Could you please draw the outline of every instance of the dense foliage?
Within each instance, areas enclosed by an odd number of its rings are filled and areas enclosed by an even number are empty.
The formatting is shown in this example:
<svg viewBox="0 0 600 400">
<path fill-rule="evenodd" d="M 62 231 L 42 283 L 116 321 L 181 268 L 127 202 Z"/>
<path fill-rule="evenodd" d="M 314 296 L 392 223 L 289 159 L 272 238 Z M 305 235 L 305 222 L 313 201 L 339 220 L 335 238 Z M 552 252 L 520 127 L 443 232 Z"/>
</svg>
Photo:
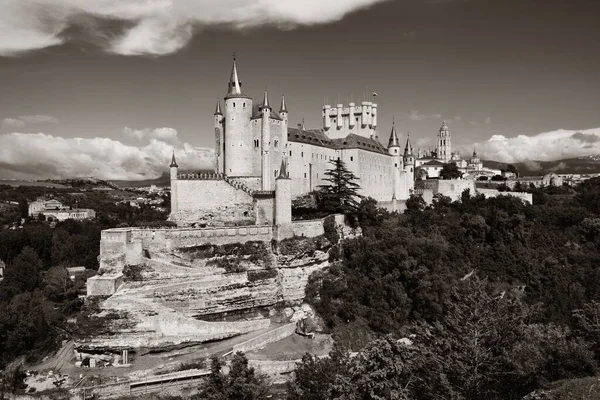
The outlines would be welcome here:
<svg viewBox="0 0 600 400">
<path fill-rule="evenodd" d="M 246 356 L 242 352 L 238 352 L 234 355 L 229 368 L 229 374 L 224 374 L 222 370 L 223 362 L 216 356 L 211 359 L 211 372 L 207 380 L 201 387 L 198 395 L 192 397 L 192 399 L 213 400 L 230 400 L 234 399 L 245 400 L 260 400 L 267 399 L 269 387 L 264 376 L 256 372 L 253 367 L 249 366 Z"/>
<path fill-rule="evenodd" d="M 289 399 L 333 398 L 346 399 L 374 399 L 387 398 L 410 399 L 517 399 L 553 381 L 594 375 L 600 359 L 600 262 L 600 179 L 592 179 L 577 187 L 575 196 L 553 193 L 553 189 L 538 191 L 545 201 L 532 206 L 508 195 L 489 199 L 464 193 L 460 202 L 438 195 L 429 207 L 416 197 L 409 199 L 405 215 L 391 214 L 363 202 L 359 215 L 365 236 L 344 242 L 341 259 L 327 270 L 311 276 L 306 294 L 340 344 L 359 350 L 366 338 L 380 337 L 363 348 L 360 355 L 332 368 L 325 360 L 305 359 L 289 392 Z M 317 374 L 323 378 L 316 383 L 302 376 L 323 369 L 338 371 L 333 374 Z"/>
</svg>

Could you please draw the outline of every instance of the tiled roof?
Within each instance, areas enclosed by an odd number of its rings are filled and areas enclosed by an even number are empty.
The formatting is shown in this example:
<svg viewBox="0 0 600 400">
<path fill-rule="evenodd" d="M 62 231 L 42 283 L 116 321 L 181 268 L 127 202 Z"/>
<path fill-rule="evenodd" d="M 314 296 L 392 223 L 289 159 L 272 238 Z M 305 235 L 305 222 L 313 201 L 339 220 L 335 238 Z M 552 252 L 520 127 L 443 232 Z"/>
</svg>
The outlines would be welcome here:
<svg viewBox="0 0 600 400">
<path fill-rule="evenodd" d="M 367 138 L 354 134 L 349 134 L 346 138 L 336 139 L 333 140 L 336 146 L 336 148 L 343 149 L 357 148 L 375 152 L 387 154 L 387 150 L 381 143 L 374 139 Z"/>
<path fill-rule="evenodd" d="M 309 144 L 330 148 L 336 148 L 333 141 L 327 137 L 325 133 L 321 130 L 300 130 L 302 129 L 288 127 L 288 141 L 300 143 L 304 143 Z"/>
<path fill-rule="evenodd" d="M 354 134 L 350 134 L 345 138 L 331 139 L 321 130 L 303 130 L 296 128 L 288 128 L 288 141 L 300 143 L 304 143 L 334 149 L 350 149 L 357 148 L 379 153 L 387 154 L 387 149 L 380 143 L 376 140 L 364 137 Z"/>
<path fill-rule="evenodd" d="M 260 105 L 254 105 L 251 119 L 258 119 L 262 118 L 262 114 L 260 110 L 259 112 Z M 272 110 L 271 109 L 270 117 L 271 119 L 282 120 L 278 114 Z"/>
<path fill-rule="evenodd" d="M 428 162 L 421 165 L 422 166 L 443 166 L 444 164 L 443 162 L 436 160 L 432 160 Z"/>
</svg>

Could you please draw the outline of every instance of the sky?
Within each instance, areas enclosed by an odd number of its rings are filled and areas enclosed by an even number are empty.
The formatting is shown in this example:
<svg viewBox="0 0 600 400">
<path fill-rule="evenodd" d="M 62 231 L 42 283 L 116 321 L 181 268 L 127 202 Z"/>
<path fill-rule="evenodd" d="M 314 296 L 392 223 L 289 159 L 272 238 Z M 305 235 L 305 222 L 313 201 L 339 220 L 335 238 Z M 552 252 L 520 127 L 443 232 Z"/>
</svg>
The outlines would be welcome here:
<svg viewBox="0 0 600 400">
<path fill-rule="evenodd" d="M 0 13 L 0 178 L 32 178 L 90 176 L 105 179 L 153 179 L 167 168 L 173 148 L 182 167 L 201 168 L 210 165 L 213 142 L 213 113 L 217 99 L 226 93 L 233 52 L 236 56 L 244 91 L 260 102 L 265 88 L 276 107 L 284 93 L 292 127 L 303 119 L 307 128 L 320 128 L 322 104 L 359 102 L 375 90 L 379 107 L 379 134 L 385 143 L 393 120 L 404 141 L 409 130 L 414 147 L 434 148 L 436 134 L 444 118 L 451 128 L 453 146 L 465 157 L 476 147 L 481 158 L 507 162 L 556 159 L 600 153 L 600 10 L 598 0 L 302 0 L 93 0 L 1 0 Z"/>
</svg>

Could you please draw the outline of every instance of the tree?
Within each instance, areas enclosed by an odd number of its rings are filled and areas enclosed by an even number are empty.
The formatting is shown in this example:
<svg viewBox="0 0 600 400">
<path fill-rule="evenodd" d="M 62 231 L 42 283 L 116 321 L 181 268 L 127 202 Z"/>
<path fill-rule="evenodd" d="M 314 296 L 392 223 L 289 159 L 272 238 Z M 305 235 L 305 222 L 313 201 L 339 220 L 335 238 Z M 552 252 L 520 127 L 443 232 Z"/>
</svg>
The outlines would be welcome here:
<svg viewBox="0 0 600 400">
<path fill-rule="evenodd" d="M 454 163 L 447 163 L 443 165 L 442 169 L 439 174 L 440 178 L 445 180 L 452 179 L 457 179 L 462 177 L 463 173 L 459 171 L 458 166 Z"/>
<path fill-rule="evenodd" d="M 234 356 L 231 363 L 228 375 L 224 375 L 222 371 L 222 363 L 218 357 L 214 356 L 211 360 L 211 372 L 207 382 L 203 384 L 198 395 L 194 398 L 200 400 L 258 400 L 267 399 L 268 387 L 265 376 L 255 372 L 254 368 L 249 366 L 246 356 L 241 352 L 237 352 Z"/>
<path fill-rule="evenodd" d="M 499 182 L 502 181 L 506 181 L 507 179 L 501 175 L 494 175 L 493 177 L 492 175 L 491 181 Z"/>
<path fill-rule="evenodd" d="M 296 364 L 295 377 L 293 381 L 288 382 L 287 387 L 287 400 L 319 400 L 328 398 L 331 390 L 337 379 L 347 374 L 350 363 L 349 353 L 335 343 L 328 357 L 322 358 L 306 353 L 302 358 L 301 362 Z"/>
<path fill-rule="evenodd" d="M 5 269 L 4 285 L 8 290 L 12 290 L 16 293 L 29 292 L 39 287 L 39 274 L 42 264 L 39 258 L 33 249 L 29 247 L 25 247 L 16 259 Z"/>
<path fill-rule="evenodd" d="M 348 170 L 344 162 L 340 158 L 329 162 L 334 166 L 325 172 L 325 181 L 330 183 L 318 186 L 318 191 L 320 199 L 319 209 L 332 213 L 340 213 L 349 214 L 354 212 L 358 209 L 359 203 L 357 199 L 363 198 L 358 192 L 360 187 L 356 182 L 358 179 L 352 172 Z"/>
</svg>

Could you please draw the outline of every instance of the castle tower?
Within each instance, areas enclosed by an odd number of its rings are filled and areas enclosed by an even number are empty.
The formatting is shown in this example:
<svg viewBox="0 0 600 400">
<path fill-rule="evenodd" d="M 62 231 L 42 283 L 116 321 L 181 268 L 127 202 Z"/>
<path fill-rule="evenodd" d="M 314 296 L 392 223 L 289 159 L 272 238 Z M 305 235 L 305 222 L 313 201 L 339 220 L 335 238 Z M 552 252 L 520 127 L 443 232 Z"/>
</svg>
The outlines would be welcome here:
<svg viewBox="0 0 600 400">
<path fill-rule="evenodd" d="M 392 128 L 388 144 L 388 154 L 391 155 L 393 168 L 393 181 L 392 210 L 395 211 L 397 210 L 396 200 L 400 197 L 402 188 L 402 182 L 401 180 L 403 168 L 403 161 L 401 153 L 401 149 L 395 126 L 395 121 L 393 121 Z"/>
<path fill-rule="evenodd" d="M 236 61 L 234 56 L 230 79 L 228 85 L 228 91 L 225 97 L 225 106 L 223 122 L 224 131 L 223 136 L 224 140 L 223 145 L 224 162 L 223 169 L 223 173 L 229 176 L 252 176 L 252 133 L 250 125 L 253 103 L 252 99 L 244 94 L 241 89 L 242 85 L 238 75 Z"/>
<path fill-rule="evenodd" d="M 223 121 L 223 114 L 221 108 L 220 100 L 218 98 L 214 115 L 215 139 L 215 172 L 218 174 L 224 173 L 224 149 L 223 147 L 224 143 L 223 136 L 224 132 Z"/>
<path fill-rule="evenodd" d="M 170 176 L 171 198 L 171 217 L 178 212 L 177 202 L 178 198 L 177 182 L 178 178 L 178 167 L 175 156 L 174 152 L 173 150 L 172 157 L 170 168 Z"/>
<path fill-rule="evenodd" d="M 413 150 L 412 145 L 410 141 L 410 137 L 408 134 L 405 148 L 403 157 L 404 159 L 404 170 L 408 177 L 410 183 L 414 182 L 414 178 L 415 158 L 413 154 Z"/>
<path fill-rule="evenodd" d="M 445 120 L 444 120 L 442 125 L 438 132 L 437 139 L 437 146 L 436 150 L 438 159 L 446 163 L 450 161 L 452 156 L 451 149 L 451 137 L 450 132 Z"/>
<path fill-rule="evenodd" d="M 286 159 L 282 159 L 279 176 L 276 178 L 275 211 L 275 215 L 276 237 L 278 241 L 293 236 L 291 205 L 291 180 L 287 171 Z"/>
<path fill-rule="evenodd" d="M 282 154 L 282 158 L 286 157 L 288 153 L 287 137 L 288 127 L 289 126 L 288 113 L 285 100 L 285 96 L 282 96 L 281 104 L 279 112 L 279 116 L 282 120 L 282 135 L 281 139 L 282 149 L 284 149 Z"/>
<path fill-rule="evenodd" d="M 269 104 L 267 91 L 265 89 L 263 103 L 258 107 L 262 117 L 261 136 L 261 161 L 262 165 L 261 172 L 262 190 L 272 190 L 271 183 L 271 169 L 270 148 L 271 144 L 270 131 L 270 120 L 271 108 Z"/>
</svg>

